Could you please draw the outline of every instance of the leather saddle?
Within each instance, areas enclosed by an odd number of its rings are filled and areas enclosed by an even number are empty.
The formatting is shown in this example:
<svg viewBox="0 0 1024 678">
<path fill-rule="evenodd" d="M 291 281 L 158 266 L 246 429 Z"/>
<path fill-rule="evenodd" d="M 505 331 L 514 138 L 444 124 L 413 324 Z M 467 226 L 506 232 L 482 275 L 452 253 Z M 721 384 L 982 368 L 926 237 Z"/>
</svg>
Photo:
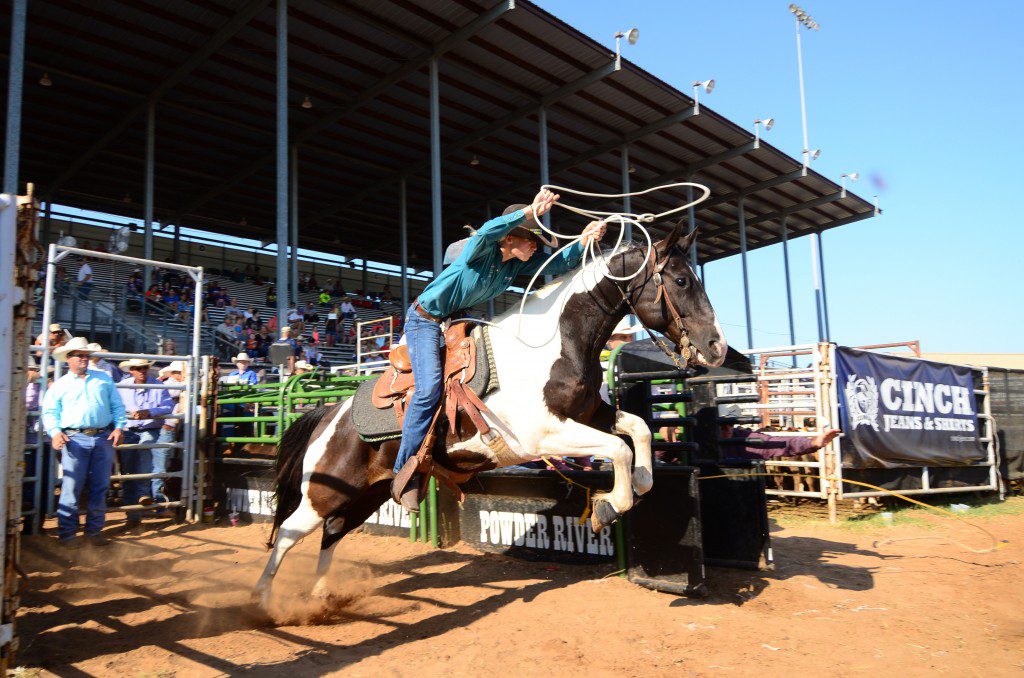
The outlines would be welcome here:
<svg viewBox="0 0 1024 678">
<path fill-rule="evenodd" d="M 393 408 L 400 426 L 403 422 L 406 405 L 414 390 L 415 386 L 407 345 L 398 345 L 390 351 L 389 359 L 390 365 L 376 382 L 372 396 L 372 404 L 379 409 Z M 477 346 L 475 338 L 470 334 L 472 328 L 469 322 L 459 322 L 451 325 L 445 332 L 445 348 L 443 352 L 443 380 L 445 396 L 449 393 L 452 381 L 456 380 L 462 384 L 468 383 L 476 373 Z"/>
<path fill-rule="evenodd" d="M 474 325 L 465 321 L 452 324 L 445 332 L 445 346 L 443 352 L 443 386 L 441 399 L 427 435 L 416 456 L 417 466 L 424 474 L 423 483 L 432 474 L 451 489 L 460 502 L 464 496 L 457 483 L 465 482 L 473 473 L 461 473 L 442 468 L 433 462 L 432 451 L 437 435 L 436 425 L 442 414 L 447 418 L 449 434 L 459 437 L 458 416 L 463 413 L 468 416 L 483 441 L 495 455 L 499 466 L 513 465 L 519 461 L 502 436 L 487 423 L 481 413 L 485 412 L 494 416 L 468 384 L 476 372 L 478 346 L 472 332 Z M 375 383 L 371 399 L 372 404 L 379 409 L 393 408 L 399 425 L 403 423 L 406 407 L 415 389 L 415 385 L 407 346 L 401 345 L 392 349 L 389 356 L 390 365 Z"/>
</svg>

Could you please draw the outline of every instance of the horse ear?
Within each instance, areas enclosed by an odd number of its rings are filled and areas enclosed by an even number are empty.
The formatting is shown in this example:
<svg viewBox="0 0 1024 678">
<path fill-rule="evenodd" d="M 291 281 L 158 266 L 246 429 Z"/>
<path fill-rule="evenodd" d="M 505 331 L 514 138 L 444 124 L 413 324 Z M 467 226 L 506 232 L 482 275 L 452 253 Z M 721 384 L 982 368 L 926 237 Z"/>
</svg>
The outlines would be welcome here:
<svg viewBox="0 0 1024 678">
<path fill-rule="evenodd" d="M 666 258 L 672 247 L 676 245 L 683 231 L 685 224 L 684 220 L 680 220 L 676 224 L 672 231 L 662 240 L 656 243 L 657 258 L 660 260 Z"/>
<path fill-rule="evenodd" d="M 695 246 L 699 227 L 695 226 L 694 230 L 682 238 L 678 243 L 679 248 L 684 252 L 688 253 L 691 248 Z"/>
</svg>

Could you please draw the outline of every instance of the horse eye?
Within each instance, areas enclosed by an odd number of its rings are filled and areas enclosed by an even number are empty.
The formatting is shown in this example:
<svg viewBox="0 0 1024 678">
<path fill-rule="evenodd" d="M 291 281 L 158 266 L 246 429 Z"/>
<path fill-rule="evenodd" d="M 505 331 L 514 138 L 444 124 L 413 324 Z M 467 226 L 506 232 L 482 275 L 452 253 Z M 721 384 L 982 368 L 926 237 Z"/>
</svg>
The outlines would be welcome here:
<svg viewBox="0 0 1024 678">
<path fill-rule="evenodd" d="M 688 285 L 689 281 L 688 278 L 684 278 L 680 277 L 682 278 L 677 278 L 675 281 L 678 286 L 685 289 Z"/>
</svg>

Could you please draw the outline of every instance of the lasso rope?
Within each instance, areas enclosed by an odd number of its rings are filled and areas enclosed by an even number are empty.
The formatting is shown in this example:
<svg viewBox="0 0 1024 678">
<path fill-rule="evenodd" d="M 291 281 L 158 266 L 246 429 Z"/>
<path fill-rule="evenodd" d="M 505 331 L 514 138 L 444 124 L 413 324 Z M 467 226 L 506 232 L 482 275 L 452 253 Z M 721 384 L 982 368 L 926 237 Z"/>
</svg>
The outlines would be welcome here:
<svg viewBox="0 0 1024 678">
<path fill-rule="evenodd" d="M 595 193 L 582 191 L 550 184 L 541 185 L 540 191 L 548 190 L 558 194 L 565 193 L 588 197 L 611 199 L 640 196 L 659 191 L 683 187 L 700 189 L 700 196 L 675 208 L 659 213 L 641 213 L 589 210 L 557 202 L 551 204 L 592 220 L 619 225 L 620 229 L 615 244 L 606 256 L 602 250 L 597 238 L 591 238 L 584 249 L 580 267 L 585 271 L 589 261 L 596 268 L 604 268 L 598 274 L 616 281 L 626 281 L 638 277 L 645 269 L 653 247 L 653 242 L 650 232 L 644 225 L 691 208 L 707 199 L 712 193 L 707 186 L 692 182 L 675 182 L 654 187 L 641 191 L 616 194 Z M 547 266 L 564 251 L 574 245 L 584 237 L 584 233 L 574 234 L 559 233 L 545 226 L 534 210 L 532 215 L 534 221 L 540 229 L 557 239 L 569 241 L 551 254 L 537 270 L 522 293 L 515 338 L 529 348 L 542 348 L 554 337 L 558 330 L 557 323 L 552 334 L 540 344 L 536 345 L 527 342 L 522 336 L 522 329 L 525 305 L 530 291 Z M 616 276 L 611 273 L 606 262 L 622 250 L 627 225 L 631 225 L 643 235 L 646 242 L 646 254 L 635 272 L 623 276 Z M 457 320 L 469 320 L 501 329 L 505 329 L 491 322 L 468 318 L 458 318 Z M 567 297 L 562 302 L 564 307 Z"/>
</svg>

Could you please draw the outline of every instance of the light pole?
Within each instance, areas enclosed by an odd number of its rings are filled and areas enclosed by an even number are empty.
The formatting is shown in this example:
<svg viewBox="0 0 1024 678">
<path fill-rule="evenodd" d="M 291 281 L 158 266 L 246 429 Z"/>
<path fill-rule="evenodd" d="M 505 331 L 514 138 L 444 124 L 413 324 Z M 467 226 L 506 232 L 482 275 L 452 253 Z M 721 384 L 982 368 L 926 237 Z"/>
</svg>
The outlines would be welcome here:
<svg viewBox="0 0 1024 678">
<path fill-rule="evenodd" d="M 789 9 L 795 16 L 796 38 L 798 61 L 798 68 L 803 136 L 803 147 L 802 151 L 805 169 L 810 163 L 810 148 L 808 138 L 808 132 L 802 60 L 802 50 L 800 32 L 801 25 L 812 30 L 819 30 L 820 26 L 801 8 L 795 4 L 790 4 Z"/>
</svg>

